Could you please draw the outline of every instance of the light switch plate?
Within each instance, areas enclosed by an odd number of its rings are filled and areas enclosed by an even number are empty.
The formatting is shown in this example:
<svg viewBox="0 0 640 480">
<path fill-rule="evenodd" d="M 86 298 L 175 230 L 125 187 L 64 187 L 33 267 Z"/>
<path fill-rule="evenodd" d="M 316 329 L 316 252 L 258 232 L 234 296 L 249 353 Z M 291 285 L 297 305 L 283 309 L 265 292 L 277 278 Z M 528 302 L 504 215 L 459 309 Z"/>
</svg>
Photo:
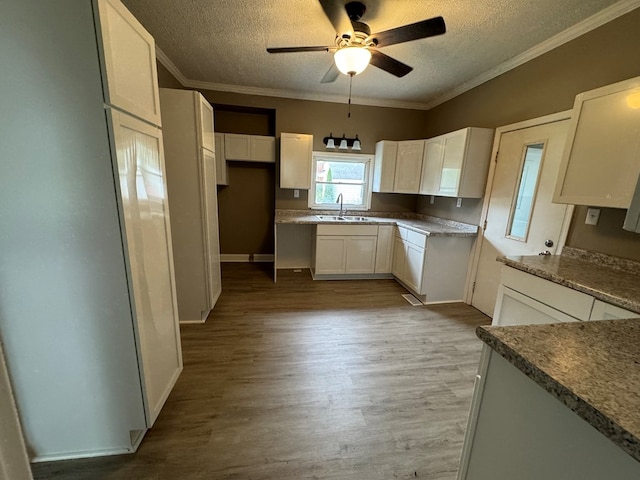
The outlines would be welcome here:
<svg viewBox="0 0 640 480">
<path fill-rule="evenodd" d="M 600 209 L 592 208 L 588 208 L 587 215 L 586 214 L 585 224 L 590 225 L 597 225 L 598 223 L 601 210 Z"/>
<path fill-rule="evenodd" d="M 299 198 L 300 194 L 299 189 L 294 189 L 294 190 L 293 194 L 294 198 Z"/>
</svg>

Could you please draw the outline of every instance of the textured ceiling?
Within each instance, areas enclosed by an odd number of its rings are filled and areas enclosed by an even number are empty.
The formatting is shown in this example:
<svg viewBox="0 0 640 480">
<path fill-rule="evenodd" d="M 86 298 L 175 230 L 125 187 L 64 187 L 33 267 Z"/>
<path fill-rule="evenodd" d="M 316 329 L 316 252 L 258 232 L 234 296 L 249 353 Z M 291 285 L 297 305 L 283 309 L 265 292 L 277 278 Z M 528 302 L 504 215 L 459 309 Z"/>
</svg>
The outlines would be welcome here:
<svg viewBox="0 0 640 480">
<path fill-rule="evenodd" d="M 332 54 L 327 52 L 268 54 L 265 47 L 333 45 L 335 32 L 317 0 L 122 0 L 155 39 L 158 47 L 188 81 L 211 83 L 210 88 L 270 95 L 325 99 L 343 98 L 348 92 L 348 77 L 342 74 L 333 84 L 321 84 L 320 80 L 333 62 Z M 375 32 L 442 15 L 448 28 L 445 35 L 382 48 L 382 52 L 414 67 L 414 71 L 402 79 L 371 66 L 353 80 L 353 96 L 360 103 L 398 105 L 424 108 L 441 100 L 457 88 L 474 80 L 528 50 L 616 3 L 628 5 L 631 1 L 595 0 L 364 0 L 367 10 L 362 20 Z"/>
</svg>

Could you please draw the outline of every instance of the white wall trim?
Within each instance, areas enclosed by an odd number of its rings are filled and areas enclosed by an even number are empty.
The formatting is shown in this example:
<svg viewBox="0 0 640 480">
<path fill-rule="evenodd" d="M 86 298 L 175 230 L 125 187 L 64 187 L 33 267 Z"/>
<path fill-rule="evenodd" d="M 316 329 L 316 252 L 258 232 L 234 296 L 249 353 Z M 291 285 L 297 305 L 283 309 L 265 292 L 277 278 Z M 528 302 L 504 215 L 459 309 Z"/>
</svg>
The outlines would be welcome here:
<svg viewBox="0 0 640 480">
<path fill-rule="evenodd" d="M 259 263 L 260 262 L 274 262 L 274 254 L 220 254 L 220 261 L 223 263 L 251 263 L 250 257 L 253 255 L 253 262 Z"/>
<path fill-rule="evenodd" d="M 360 105 L 417 110 L 429 110 L 496 77 L 544 54 L 627 13 L 640 7 L 640 0 L 621 0 L 590 17 L 572 26 L 556 35 L 491 69 L 425 103 L 356 97 L 352 98 L 352 103 Z M 224 84 L 187 79 L 170 59 L 156 46 L 156 59 L 169 70 L 184 87 L 242 94 L 336 103 L 345 103 L 345 95 L 339 95 L 312 93 L 280 89 L 270 89 L 266 88 Z"/>
</svg>

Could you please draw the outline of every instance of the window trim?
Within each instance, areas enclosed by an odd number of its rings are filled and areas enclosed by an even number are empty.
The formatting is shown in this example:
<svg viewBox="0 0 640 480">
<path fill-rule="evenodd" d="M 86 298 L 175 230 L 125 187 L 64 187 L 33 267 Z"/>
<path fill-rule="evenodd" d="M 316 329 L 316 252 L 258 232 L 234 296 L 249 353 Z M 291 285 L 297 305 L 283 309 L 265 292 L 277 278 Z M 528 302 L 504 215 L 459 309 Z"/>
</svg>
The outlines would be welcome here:
<svg viewBox="0 0 640 480">
<path fill-rule="evenodd" d="M 374 155 L 370 154 L 361 154 L 322 151 L 312 151 L 311 179 L 311 186 L 308 197 L 308 206 L 310 209 L 331 210 L 339 210 L 340 204 L 319 204 L 315 203 L 317 160 L 333 161 L 354 162 L 365 164 L 365 176 L 363 198 L 363 205 L 343 204 L 344 208 L 353 210 L 366 211 L 370 210 L 371 206 Z"/>
</svg>

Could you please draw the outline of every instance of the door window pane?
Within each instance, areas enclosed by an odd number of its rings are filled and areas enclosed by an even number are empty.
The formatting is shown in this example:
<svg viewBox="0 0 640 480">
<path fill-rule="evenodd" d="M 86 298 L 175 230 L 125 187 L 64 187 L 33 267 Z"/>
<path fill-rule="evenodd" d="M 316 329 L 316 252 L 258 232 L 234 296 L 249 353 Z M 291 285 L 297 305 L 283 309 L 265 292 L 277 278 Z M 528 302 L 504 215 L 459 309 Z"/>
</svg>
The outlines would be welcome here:
<svg viewBox="0 0 640 480">
<path fill-rule="evenodd" d="M 518 187 L 512 205 L 507 234 L 508 237 L 517 240 L 526 241 L 533 209 L 544 149 L 544 143 L 539 143 L 528 145 L 525 150 L 520 174 Z"/>
</svg>

